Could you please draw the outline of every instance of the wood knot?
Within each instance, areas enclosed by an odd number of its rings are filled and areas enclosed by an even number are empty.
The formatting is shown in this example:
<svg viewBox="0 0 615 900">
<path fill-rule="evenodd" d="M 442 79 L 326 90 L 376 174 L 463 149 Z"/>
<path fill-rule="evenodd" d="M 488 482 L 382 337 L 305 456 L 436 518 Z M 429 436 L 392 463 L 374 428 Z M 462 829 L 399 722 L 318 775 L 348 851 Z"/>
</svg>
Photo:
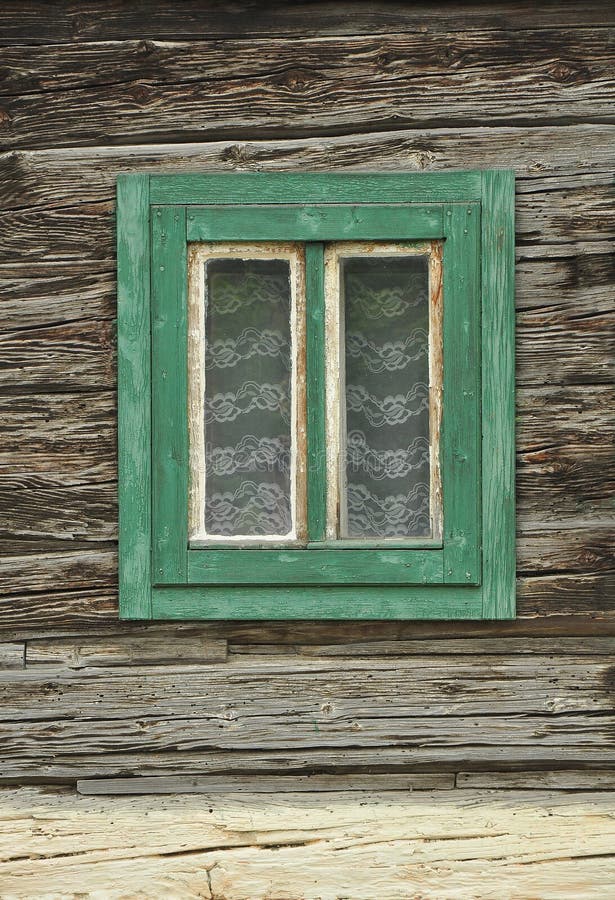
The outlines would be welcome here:
<svg viewBox="0 0 615 900">
<path fill-rule="evenodd" d="M 246 146 L 241 144 L 234 144 L 224 148 L 221 154 L 221 159 L 225 162 L 241 164 L 249 161 L 249 153 Z"/>
<path fill-rule="evenodd" d="M 300 91 L 307 87 L 311 79 L 310 74 L 302 69 L 292 69 L 285 72 L 276 79 L 277 84 L 291 91 Z"/>
<path fill-rule="evenodd" d="M 142 84 L 137 84 L 132 87 L 131 94 L 132 97 L 135 102 L 140 105 L 146 105 L 150 99 L 150 91 L 148 87 Z"/>
<path fill-rule="evenodd" d="M 578 84 L 585 83 L 591 80 L 591 74 L 585 66 L 565 62 L 560 60 L 554 63 L 549 69 L 551 77 L 557 82 L 565 84 Z"/>
<path fill-rule="evenodd" d="M 147 40 L 140 40 L 136 47 L 136 52 L 140 57 L 144 57 L 149 56 L 155 53 L 156 49 L 154 42 Z"/>
</svg>

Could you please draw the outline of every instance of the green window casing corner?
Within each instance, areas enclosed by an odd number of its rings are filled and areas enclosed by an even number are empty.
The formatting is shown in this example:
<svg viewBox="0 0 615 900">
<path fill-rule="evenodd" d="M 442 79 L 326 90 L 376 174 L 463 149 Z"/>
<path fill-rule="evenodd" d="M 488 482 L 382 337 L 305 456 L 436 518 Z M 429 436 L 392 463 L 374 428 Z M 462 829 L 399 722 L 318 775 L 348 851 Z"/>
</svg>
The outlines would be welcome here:
<svg viewBox="0 0 615 900">
<path fill-rule="evenodd" d="M 515 615 L 514 410 L 514 176 L 509 170 L 431 174 L 361 174 L 121 175 L 117 185 L 120 616 L 125 619 L 507 619 Z M 187 293 L 189 241 L 304 241 L 306 261 L 307 412 L 308 454 L 307 509 L 308 546 L 300 549 L 192 549 L 188 543 Z M 331 241 L 418 241 L 443 240 L 443 405 L 440 454 L 444 515 L 443 540 L 404 547 L 362 546 L 325 541 L 325 509 L 324 310 L 324 243 Z"/>
</svg>

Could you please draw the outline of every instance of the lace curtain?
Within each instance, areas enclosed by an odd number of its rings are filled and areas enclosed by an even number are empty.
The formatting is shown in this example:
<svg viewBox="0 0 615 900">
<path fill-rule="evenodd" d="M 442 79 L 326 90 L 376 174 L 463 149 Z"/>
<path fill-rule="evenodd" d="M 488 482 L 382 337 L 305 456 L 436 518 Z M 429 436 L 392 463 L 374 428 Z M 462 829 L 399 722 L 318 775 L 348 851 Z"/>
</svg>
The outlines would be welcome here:
<svg viewBox="0 0 615 900">
<path fill-rule="evenodd" d="M 290 266 L 286 260 L 265 260 L 217 259 L 205 263 L 205 387 L 204 410 L 205 446 L 205 529 L 208 534 L 224 536 L 286 535 L 291 531 L 290 466 L 291 430 L 291 409 Z"/>
<path fill-rule="evenodd" d="M 343 503 L 346 525 L 342 532 L 343 537 L 403 538 L 430 535 L 429 405 L 428 302 L 428 262 L 425 256 L 376 257 L 345 258 L 341 260 L 341 281 L 345 323 L 346 487 Z"/>
</svg>

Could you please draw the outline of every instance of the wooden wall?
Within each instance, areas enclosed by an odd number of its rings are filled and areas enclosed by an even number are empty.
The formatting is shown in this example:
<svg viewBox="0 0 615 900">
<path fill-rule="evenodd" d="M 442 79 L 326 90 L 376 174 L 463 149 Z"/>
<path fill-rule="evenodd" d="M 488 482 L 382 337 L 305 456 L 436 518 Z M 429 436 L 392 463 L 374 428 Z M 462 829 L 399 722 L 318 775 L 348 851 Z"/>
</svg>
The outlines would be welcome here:
<svg viewBox="0 0 615 900">
<path fill-rule="evenodd" d="M 57 797 L 74 798 L 77 779 L 82 791 L 106 791 L 99 778 L 211 778 L 208 789 L 248 789 L 231 778 L 293 778 L 287 784 L 298 790 L 297 776 L 328 775 L 328 790 L 387 789 L 397 786 L 436 789 L 613 788 L 604 771 L 615 767 L 614 312 L 615 13 L 604 2 L 383 3 L 162 2 L 6 2 L 0 11 L 0 242 L 0 667 L 1 780 L 44 787 L 4 789 L 11 810 L 49 809 L 45 784 L 61 783 Z M 114 180 L 123 171 L 436 170 L 513 166 L 517 173 L 518 620 L 510 623 L 347 623 L 120 625 L 117 620 L 117 525 Z M 424 883 L 422 896 L 447 897 L 445 882 Z M 189 783 L 156 780 L 148 790 L 186 790 Z M 237 875 L 229 896 L 254 896 Z M 127 780 L 112 790 L 135 790 Z"/>
</svg>

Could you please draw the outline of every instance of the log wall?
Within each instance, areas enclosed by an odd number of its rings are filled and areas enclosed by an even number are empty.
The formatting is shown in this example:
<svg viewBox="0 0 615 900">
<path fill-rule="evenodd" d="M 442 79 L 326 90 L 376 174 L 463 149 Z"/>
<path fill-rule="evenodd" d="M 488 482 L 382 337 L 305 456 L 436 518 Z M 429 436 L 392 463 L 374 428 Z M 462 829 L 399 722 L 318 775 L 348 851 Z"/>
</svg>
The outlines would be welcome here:
<svg viewBox="0 0 615 900">
<path fill-rule="evenodd" d="M 233 877 L 190 876 L 159 853 L 151 896 L 263 896 L 284 884 L 284 863 L 253 883 L 242 873 L 273 843 L 286 844 L 296 804 L 318 791 L 334 791 L 337 811 L 367 790 L 385 822 L 392 803 L 373 791 L 437 789 L 457 795 L 459 829 L 470 827 L 472 802 L 485 804 L 484 790 L 553 792 L 540 802 L 564 803 L 558 790 L 593 791 L 590 803 L 574 813 L 575 828 L 610 801 L 615 766 L 615 13 L 608 3 L 4 2 L 0 14 L 0 779 L 9 823 L 28 815 L 65 816 L 67 828 L 87 800 L 82 793 L 149 791 L 164 823 L 166 810 L 192 822 L 193 807 L 158 792 L 297 790 L 283 810 L 285 840 L 267 820 L 243 857 L 237 846 L 249 846 L 234 834 L 228 865 Z M 513 167 L 516 173 L 518 620 L 506 623 L 213 623 L 196 625 L 118 623 L 114 185 L 119 171 L 444 171 L 458 168 Z M 448 874 L 438 853 L 412 874 L 421 896 L 454 897 L 452 883 L 476 885 L 466 896 L 492 896 L 461 849 Z M 321 855 L 288 851 L 288 866 L 324 866 L 332 894 L 305 881 L 305 890 L 287 896 L 343 896 L 327 844 Z M 394 857 L 365 861 L 362 878 L 382 865 L 392 878 L 390 893 L 375 888 L 347 896 L 411 896 Z M 598 837 L 583 852 L 598 885 L 614 867 Z M 223 864 L 211 857 L 222 825 L 210 825 L 194 870 Z M 520 893 L 536 897 L 551 879 L 515 870 Z M 125 863 L 109 861 L 106 897 L 127 877 Z M 250 821 L 260 803 L 234 801 L 228 809 Z M 108 799 L 131 828 L 141 815 Z M 395 807 L 394 821 L 415 822 L 416 809 Z M 541 831 L 551 860 L 559 831 Z M 527 794 L 505 794 L 526 817 Z M 382 841 L 411 840 L 393 825 Z M 22 880 L 24 896 L 38 893 L 34 881 Z M 84 893 L 97 883 L 86 865 Z M 26 876 L 9 860 L 8 879 Z M 347 864 L 355 867 L 355 849 L 345 851 Z"/>
</svg>

